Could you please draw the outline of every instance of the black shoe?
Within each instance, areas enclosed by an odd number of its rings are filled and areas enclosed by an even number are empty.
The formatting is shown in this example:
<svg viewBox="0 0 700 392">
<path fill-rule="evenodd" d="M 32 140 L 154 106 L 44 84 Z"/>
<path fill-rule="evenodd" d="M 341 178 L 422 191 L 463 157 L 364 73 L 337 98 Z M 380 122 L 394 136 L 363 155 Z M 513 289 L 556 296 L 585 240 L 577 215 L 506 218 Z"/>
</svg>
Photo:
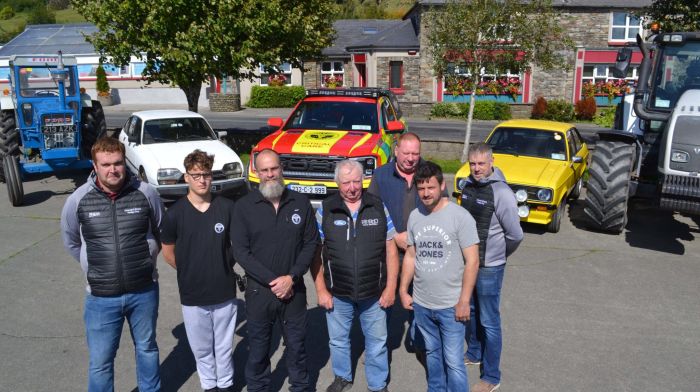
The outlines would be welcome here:
<svg viewBox="0 0 700 392">
<path fill-rule="evenodd" d="M 232 384 L 231 386 L 224 388 L 219 388 L 218 391 L 221 392 L 234 392 L 234 388 Z"/>
<path fill-rule="evenodd" d="M 346 380 L 341 377 L 337 376 L 335 376 L 335 378 L 333 382 L 326 390 L 326 392 L 344 392 L 350 390 L 352 387 L 352 382 Z"/>
<path fill-rule="evenodd" d="M 220 390 L 216 387 L 213 388 L 204 390 L 204 392 L 219 392 Z"/>
<path fill-rule="evenodd" d="M 368 392 L 388 392 L 388 391 L 387 387 L 385 387 L 380 390 L 376 391 L 372 391 L 372 390 L 368 388 Z"/>
</svg>

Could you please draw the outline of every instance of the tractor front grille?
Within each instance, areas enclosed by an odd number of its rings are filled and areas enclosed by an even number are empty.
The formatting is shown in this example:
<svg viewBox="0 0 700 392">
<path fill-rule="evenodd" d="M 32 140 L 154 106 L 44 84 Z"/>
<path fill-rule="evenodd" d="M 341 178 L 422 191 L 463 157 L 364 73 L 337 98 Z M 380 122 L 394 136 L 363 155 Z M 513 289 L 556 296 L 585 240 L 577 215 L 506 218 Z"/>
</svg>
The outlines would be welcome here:
<svg viewBox="0 0 700 392">
<path fill-rule="evenodd" d="M 56 115 L 47 115 L 42 117 L 41 129 L 44 139 L 44 145 L 45 149 L 62 148 L 77 147 L 77 139 L 75 123 L 73 121 L 72 116 L 64 114 L 60 114 Z"/>
</svg>

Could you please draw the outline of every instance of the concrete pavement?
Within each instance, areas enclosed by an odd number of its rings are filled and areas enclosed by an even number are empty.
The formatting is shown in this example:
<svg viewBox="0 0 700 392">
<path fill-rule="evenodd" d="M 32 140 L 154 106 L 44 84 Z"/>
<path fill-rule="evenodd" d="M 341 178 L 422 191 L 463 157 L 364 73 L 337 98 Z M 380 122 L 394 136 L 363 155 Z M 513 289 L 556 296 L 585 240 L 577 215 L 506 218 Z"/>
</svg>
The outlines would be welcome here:
<svg viewBox="0 0 700 392">
<path fill-rule="evenodd" d="M 700 381 L 700 298 L 698 291 L 700 275 L 700 221 L 652 209 L 636 208 L 623 235 L 608 235 L 584 230 L 581 203 L 570 204 L 559 234 L 546 233 L 538 226 L 526 226 L 526 240 L 510 260 L 504 282 L 502 308 L 504 335 L 502 391 L 697 391 Z M 0 392 L 82 391 L 86 389 L 87 354 L 82 320 L 84 285 L 80 267 L 63 250 L 59 230 L 59 214 L 66 198 L 84 177 L 84 173 L 73 178 L 39 177 L 25 183 L 26 205 L 12 208 L 3 189 L 0 194 Z M 184 332 L 173 270 L 159 259 L 161 298 L 158 331 L 164 391 L 198 391 L 200 386 Z M 407 313 L 395 307 L 390 328 L 389 345 L 392 359 L 390 391 L 425 391 L 426 385 L 421 367 L 403 345 Z M 332 380 L 323 310 L 317 308 L 309 275 L 305 276 L 309 289 L 309 363 L 316 388 L 322 392 Z M 116 391 L 133 391 L 136 386 L 132 344 L 125 328 L 116 362 Z M 247 353 L 244 311 L 241 307 L 235 353 L 237 390 L 246 390 L 243 369 Z M 286 390 L 286 371 L 279 346 L 273 358 L 273 391 Z M 357 370 L 353 391 L 366 391 L 360 345 L 353 350 Z M 469 369 L 472 383 L 478 379 L 477 369 Z"/>
</svg>

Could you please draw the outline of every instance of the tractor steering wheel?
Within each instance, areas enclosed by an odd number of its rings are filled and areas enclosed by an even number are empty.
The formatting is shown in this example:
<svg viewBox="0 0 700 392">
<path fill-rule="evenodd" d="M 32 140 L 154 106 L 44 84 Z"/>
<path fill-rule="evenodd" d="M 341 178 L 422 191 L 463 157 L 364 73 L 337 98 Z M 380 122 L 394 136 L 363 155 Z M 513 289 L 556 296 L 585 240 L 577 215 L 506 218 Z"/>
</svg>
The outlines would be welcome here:
<svg viewBox="0 0 700 392">
<path fill-rule="evenodd" d="M 35 96 L 57 96 L 59 95 L 57 91 L 53 90 L 36 90 L 34 93 Z"/>
</svg>

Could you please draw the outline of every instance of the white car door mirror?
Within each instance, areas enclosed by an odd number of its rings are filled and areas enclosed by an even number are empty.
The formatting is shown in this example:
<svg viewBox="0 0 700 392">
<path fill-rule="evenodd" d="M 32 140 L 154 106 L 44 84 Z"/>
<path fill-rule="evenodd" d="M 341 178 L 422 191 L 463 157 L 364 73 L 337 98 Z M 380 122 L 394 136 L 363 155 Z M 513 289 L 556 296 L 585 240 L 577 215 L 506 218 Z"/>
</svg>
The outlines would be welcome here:
<svg viewBox="0 0 700 392">
<path fill-rule="evenodd" d="M 225 138 L 227 135 L 227 131 L 217 131 L 217 135 L 219 139 Z"/>
</svg>

